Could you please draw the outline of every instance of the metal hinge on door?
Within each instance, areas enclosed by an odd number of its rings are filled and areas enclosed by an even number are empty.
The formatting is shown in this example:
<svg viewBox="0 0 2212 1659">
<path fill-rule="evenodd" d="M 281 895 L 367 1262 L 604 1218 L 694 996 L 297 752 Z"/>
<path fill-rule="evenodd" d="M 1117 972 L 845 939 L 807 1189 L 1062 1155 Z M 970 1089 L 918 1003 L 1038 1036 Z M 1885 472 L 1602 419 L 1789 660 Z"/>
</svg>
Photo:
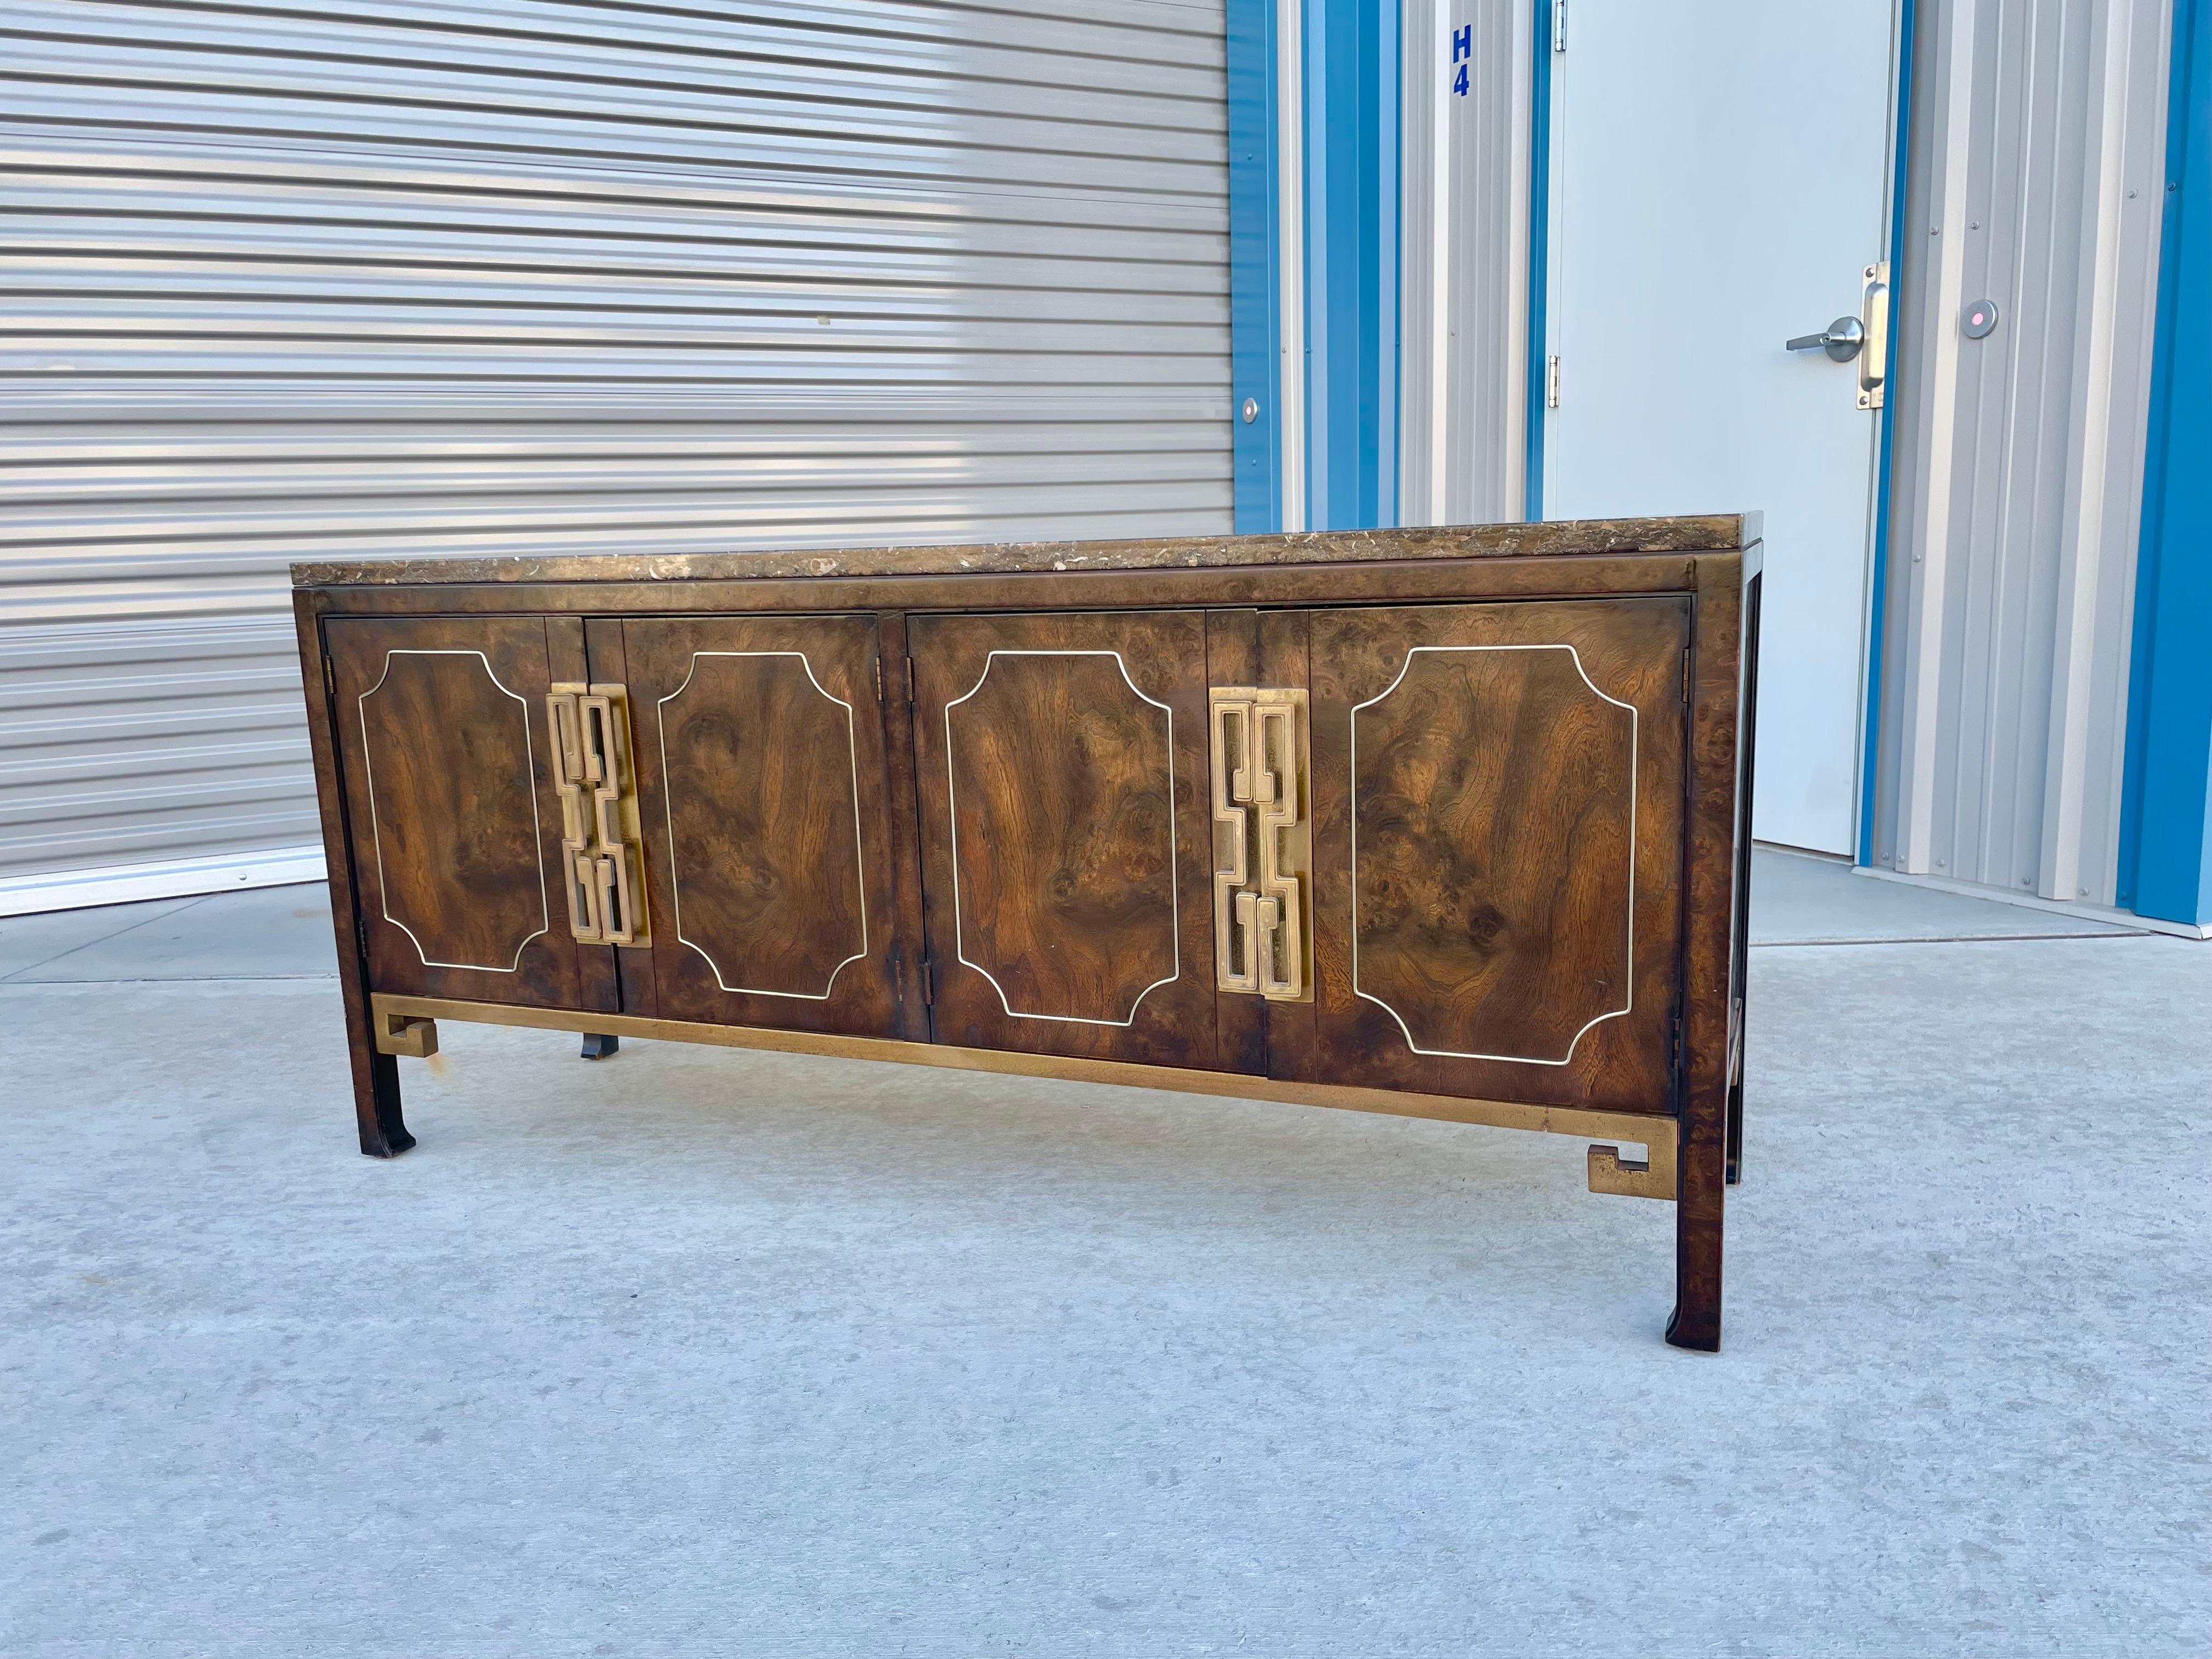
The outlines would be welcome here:
<svg viewBox="0 0 2212 1659">
<path fill-rule="evenodd" d="M 574 938 L 580 943 L 649 946 L 641 854 L 641 836 L 630 748 L 626 687 L 619 684 L 555 683 L 550 686 L 547 704 L 552 734 L 552 763 L 563 817 L 562 854 Z"/>
<path fill-rule="evenodd" d="M 919 963 L 919 973 L 922 994 L 925 1006 L 934 1006 L 934 966 L 933 960 L 926 957 Z"/>
<path fill-rule="evenodd" d="M 331 659 L 328 655 L 325 655 L 322 660 L 323 677 L 325 680 L 327 694 L 335 698 L 335 682 L 334 665 Z"/>
<path fill-rule="evenodd" d="M 1552 50 L 1556 53 L 1564 53 L 1567 48 L 1567 0 L 1553 0 L 1552 23 Z"/>
<path fill-rule="evenodd" d="M 1560 407 L 1561 386 L 1561 360 L 1559 355 L 1553 354 L 1547 357 L 1546 374 L 1546 400 L 1547 409 L 1557 409 Z"/>
<path fill-rule="evenodd" d="M 1311 997 L 1308 701 L 1304 689 L 1231 687 L 1209 691 L 1209 719 L 1212 810 L 1216 848 L 1213 880 L 1217 982 L 1221 990 L 1259 994 L 1271 1000 L 1305 1000 Z"/>
</svg>

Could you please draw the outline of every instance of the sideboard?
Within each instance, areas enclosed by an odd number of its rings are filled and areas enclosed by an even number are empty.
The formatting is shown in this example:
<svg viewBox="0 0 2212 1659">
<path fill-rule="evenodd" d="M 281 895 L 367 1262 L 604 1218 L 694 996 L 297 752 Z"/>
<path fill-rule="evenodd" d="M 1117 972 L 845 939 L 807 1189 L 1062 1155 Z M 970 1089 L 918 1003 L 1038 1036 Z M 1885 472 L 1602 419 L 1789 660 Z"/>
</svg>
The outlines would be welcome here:
<svg viewBox="0 0 2212 1659">
<path fill-rule="evenodd" d="M 398 1060 L 435 1052 L 437 1020 L 496 1022 L 583 1034 L 587 1057 L 639 1036 L 1067 1078 L 1548 1131 L 1587 1138 L 1589 1188 L 1675 1204 L 1678 1271 L 1669 1342 L 1709 1351 L 1719 1345 L 1723 1197 L 1739 1163 L 1749 784 L 1759 562 L 1758 519 L 1746 515 L 1206 538 L 761 554 L 520 557 L 295 565 L 295 592 L 362 1151 L 383 1158 L 407 1150 Z"/>
</svg>

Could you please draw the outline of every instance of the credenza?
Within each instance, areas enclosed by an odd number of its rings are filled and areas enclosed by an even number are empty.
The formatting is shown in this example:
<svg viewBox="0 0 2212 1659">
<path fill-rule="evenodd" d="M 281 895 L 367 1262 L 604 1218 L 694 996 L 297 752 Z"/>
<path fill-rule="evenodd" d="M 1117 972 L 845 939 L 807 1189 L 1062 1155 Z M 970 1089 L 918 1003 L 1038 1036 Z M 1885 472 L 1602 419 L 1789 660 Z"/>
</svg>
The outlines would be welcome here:
<svg viewBox="0 0 2212 1659">
<path fill-rule="evenodd" d="M 407 1150 L 398 1061 L 435 1052 L 438 1020 L 497 1022 L 581 1034 L 587 1057 L 642 1036 L 1072 1079 L 1548 1131 L 1587 1138 L 1589 1188 L 1676 1205 L 1676 1298 L 1667 1340 L 1695 1350 L 1719 1345 L 1724 1190 L 1739 1167 L 1753 682 L 1759 586 L 1759 520 L 1745 515 L 1160 540 L 749 554 L 470 558 L 295 566 L 295 593 L 362 1151 L 383 1158 Z"/>
</svg>

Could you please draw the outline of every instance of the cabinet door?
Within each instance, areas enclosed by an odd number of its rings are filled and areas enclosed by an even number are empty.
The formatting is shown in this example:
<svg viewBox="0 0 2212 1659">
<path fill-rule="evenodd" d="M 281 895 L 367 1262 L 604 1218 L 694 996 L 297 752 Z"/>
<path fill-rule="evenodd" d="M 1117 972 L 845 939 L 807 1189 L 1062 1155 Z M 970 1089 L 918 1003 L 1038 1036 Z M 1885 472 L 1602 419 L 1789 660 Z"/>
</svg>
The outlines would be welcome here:
<svg viewBox="0 0 2212 1659">
<path fill-rule="evenodd" d="M 1217 1060 L 1209 882 L 1211 825 L 1206 793 L 1206 634 L 1202 612 L 915 617 L 909 621 L 927 934 L 935 981 L 934 1029 L 939 1042 L 1209 1068 Z"/>
<path fill-rule="evenodd" d="M 1310 638 L 1316 993 L 1312 1004 L 1270 1006 L 1271 1067 L 1282 1075 L 1453 1094 L 1668 1111 L 1680 941 L 1686 600 L 1649 599 L 1372 608 L 1311 613 Z"/>
<path fill-rule="evenodd" d="M 890 776 L 878 671 L 878 620 L 872 617 L 626 618 L 622 624 L 653 940 L 651 955 L 656 1012 L 659 1018 L 873 1036 L 924 1036 L 918 973 L 911 973 L 912 1029 L 902 1027 L 902 969 L 916 965 L 911 925 L 902 928 L 897 849 L 911 841 L 893 830 L 895 813 L 911 822 L 905 787 Z"/>
<path fill-rule="evenodd" d="M 548 747 L 547 697 L 553 674 L 550 629 L 564 626 L 580 675 L 582 637 L 574 619 L 474 617 L 410 619 L 332 618 L 325 627 L 335 688 L 335 726 L 372 988 L 392 992 L 569 1008 L 607 1006 L 598 989 L 611 983 L 605 947 L 579 947 L 572 933 L 561 872 L 563 815 Z"/>
</svg>

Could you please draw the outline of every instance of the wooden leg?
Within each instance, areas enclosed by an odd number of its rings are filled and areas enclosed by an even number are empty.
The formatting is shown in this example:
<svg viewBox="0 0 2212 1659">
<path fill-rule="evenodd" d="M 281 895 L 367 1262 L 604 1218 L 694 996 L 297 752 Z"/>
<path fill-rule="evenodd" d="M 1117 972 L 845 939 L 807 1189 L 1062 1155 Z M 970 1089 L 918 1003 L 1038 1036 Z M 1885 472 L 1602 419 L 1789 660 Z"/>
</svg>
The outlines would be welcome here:
<svg viewBox="0 0 2212 1659">
<path fill-rule="evenodd" d="M 405 1127 L 402 1114 L 398 1061 L 393 1056 L 378 1052 L 368 1018 L 356 1014 L 357 1003 L 348 998 L 347 1017 L 360 1146 L 363 1155 L 386 1158 L 395 1157 L 414 1146 L 416 1141 Z"/>
<path fill-rule="evenodd" d="M 334 938 L 361 1150 L 366 1156 L 389 1158 L 416 1144 L 403 1121 L 397 1060 L 380 1050 L 374 1026 L 365 946 L 356 924 L 359 905 L 352 875 L 349 832 L 333 734 L 332 684 L 324 652 L 316 594 L 295 591 L 293 604 L 302 662 L 309 666 L 302 679 L 308 732 L 320 806 Z"/>
<path fill-rule="evenodd" d="M 1694 629 L 1688 808 L 1691 850 L 1686 911 L 1685 973 L 1676 1088 L 1680 1136 L 1677 1172 L 1677 1297 L 1666 1340 L 1678 1347 L 1716 1352 L 1721 1346 L 1724 1207 L 1733 1155 L 1741 1150 L 1741 1129 L 1731 1122 L 1737 1052 L 1732 1045 L 1747 962 L 1757 652 L 1762 577 L 1739 589 L 1736 572 L 1709 583 L 1700 564 Z"/>
<path fill-rule="evenodd" d="M 1686 1112 L 1678 1168 L 1677 1232 L 1677 1302 L 1665 1335 L 1672 1346 L 1704 1352 L 1718 1352 L 1721 1334 L 1723 1218 L 1727 1170 L 1725 1090 L 1699 1109 Z"/>
<path fill-rule="evenodd" d="M 599 1060 L 612 1056 L 619 1050 L 619 1037 L 611 1034 L 586 1033 L 581 1037 L 581 1058 L 587 1060 Z"/>
<path fill-rule="evenodd" d="M 1726 1182 L 1731 1186 L 1740 1184 L 1742 1176 L 1743 1123 L 1742 1111 L 1743 1099 L 1742 1082 L 1740 1077 L 1731 1084 L 1729 1095 Z"/>
</svg>

